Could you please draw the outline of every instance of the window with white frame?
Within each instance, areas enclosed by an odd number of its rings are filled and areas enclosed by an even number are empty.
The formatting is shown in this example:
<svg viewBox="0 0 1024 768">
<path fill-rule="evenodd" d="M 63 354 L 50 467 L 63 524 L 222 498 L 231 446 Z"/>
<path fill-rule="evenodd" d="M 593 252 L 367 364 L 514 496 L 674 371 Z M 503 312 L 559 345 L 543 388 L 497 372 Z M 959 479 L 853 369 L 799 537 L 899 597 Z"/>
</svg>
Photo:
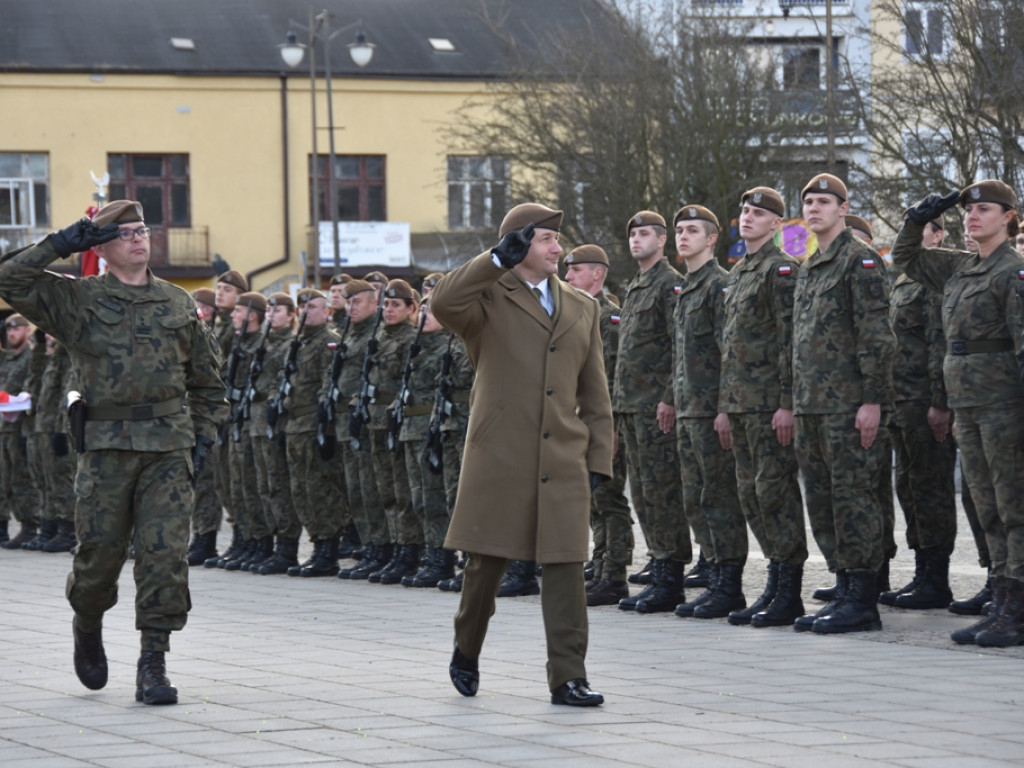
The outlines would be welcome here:
<svg viewBox="0 0 1024 768">
<path fill-rule="evenodd" d="M 905 10 L 905 49 L 908 56 L 920 56 L 927 55 L 936 57 L 944 55 L 945 50 L 944 36 L 945 36 L 943 12 L 942 8 L 933 3 L 909 3 Z"/>
<path fill-rule="evenodd" d="M 497 228 L 506 211 L 508 179 L 507 162 L 503 157 L 450 155 L 447 160 L 448 208 L 449 230 L 457 230 Z"/>
<path fill-rule="evenodd" d="M 19 231 L 48 227 L 50 223 L 48 189 L 48 154 L 42 153 L 0 152 L 0 230 Z"/>
</svg>

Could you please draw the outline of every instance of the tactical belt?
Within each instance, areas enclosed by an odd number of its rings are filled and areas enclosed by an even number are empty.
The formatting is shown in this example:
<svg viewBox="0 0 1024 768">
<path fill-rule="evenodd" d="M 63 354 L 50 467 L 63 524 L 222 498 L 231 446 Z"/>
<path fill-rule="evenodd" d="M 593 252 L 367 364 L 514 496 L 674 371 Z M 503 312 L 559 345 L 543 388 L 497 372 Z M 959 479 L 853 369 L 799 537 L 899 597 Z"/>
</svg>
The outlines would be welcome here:
<svg viewBox="0 0 1024 768">
<path fill-rule="evenodd" d="M 468 403 L 470 399 L 470 390 L 457 390 L 450 393 L 450 398 L 449 398 L 452 403 Z"/>
<path fill-rule="evenodd" d="M 429 405 L 415 405 L 413 406 L 407 406 L 405 413 L 407 417 L 431 414 L 433 410 L 433 406 Z"/>
<path fill-rule="evenodd" d="M 135 421 L 150 420 L 177 414 L 183 412 L 183 405 L 180 397 L 157 403 L 149 403 L 126 406 L 85 406 L 85 420 L 96 421 Z"/>
<path fill-rule="evenodd" d="M 972 341 L 956 340 L 949 341 L 947 348 L 947 353 L 956 356 L 984 353 L 995 353 L 1013 351 L 1014 345 L 1012 340 L 1008 338 L 1001 339 L 979 340 Z"/>
</svg>

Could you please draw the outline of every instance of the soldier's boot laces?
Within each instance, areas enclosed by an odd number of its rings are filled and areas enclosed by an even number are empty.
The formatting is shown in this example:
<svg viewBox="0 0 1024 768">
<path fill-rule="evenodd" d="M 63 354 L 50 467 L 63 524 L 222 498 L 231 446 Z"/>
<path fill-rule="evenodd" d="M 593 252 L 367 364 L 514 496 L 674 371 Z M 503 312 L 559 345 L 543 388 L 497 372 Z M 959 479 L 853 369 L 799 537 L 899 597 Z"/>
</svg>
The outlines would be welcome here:
<svg viewBox="0 0 1024 768">
<path fill-rule="evenodd" d="M 928 609 L 948 607 L 953 598 L 948 578 L 950 557 L 941 552 L 927 551 L 922 555 L 925 563 L 920 581 L 914 588 L 899 595 L 895 598 L 895 607 L 909 609 Z"/>
<path fill-rule="evenodd" d="M 1024 644 L 1024 583 L 1015 579 L 1005 578 L 1005 597 L 1000 610 L 993 623 L 979 632 L 975 639 L 976 645 L 983 647 L 1005 648 Z"/>
<path fill-rule="evenodd" d="M 811 631 L 815 621 L 832 613 L 844 599 L 848 581 L 847 571 L 839 570 L 836 574 L 835 597 L 815 613 L 800 616 L 794 620 L 793 625 L 794 631 L 799 632 Z"/>
<path fill-rule="evenodd" d="M 651 613 L 672 612 L 678 604 L 685 601 L 683 582 L 685 575 L 685 562 L 671 560 L 658 560 L 652 584 L 654 588 L 650 596 L 637 601 L 635 608 L 636 613 Z"/>
<path fill-rule="evenodd" d="M 763 592 L 755 601 L 745 608 L 734 610 L 728 614 L 728 623 L 735 625 L 746 625 L 750 624 L 753 616 L 767 608 L 775 596 L 778 586 L 779 563 L 769 562 L 767 568 L 767 578 Z"/>
<path fill-rule="evenodd" d="M 136 701 L 149 705 L 164 705 L 177 703 L 177 689 L 171 685 L 166 673 L 165 652 L 155 651 L 143 651 L 140 655 L 137 668 L 136 693 Z"/>
<path fill-rule="evenodd" d="M 778 584 L 776 592 L 770 604 L 762 611 L 754 615 L 751 619 L 751 626 L 758 628 L 773 626 L 788 626 L 804 615 L 805 611 L 801 596 L 803 569 L 803 565 L 787 564 L 778 564 Z"/>
<path fill-rule="evenodd" d="M 715 586 L 708 599 L 704 604 L 694 607 L 693 618 L 705 619 L 726 617 L 733 611 L 745 609 L 746 605 L 745 597 L 742 591 L 742 581 L 743 565 L 735 564 L 721 564 Z"/>
<path fill-rule="evenodd" d="M 912 580 L 901 588 L 896 590 L 884 591 L 879 595 L 878 602 L 883 605 L 892 606 L 896 605 L 896 598 L 917 588 L 925 574 L 927 559 L 924 554 L 920 549 L 914 549 L 915 561 L 915 571 Z"/>
<path fill-rule="evenodd" d="M 815 619 L 811 629 L 817 634 L 838 634 L 856 632 L 881 630 L 882 625 L 877 606 L 878 595 L 876 586 L 877 572 L 868 570 L 847 570 L 847 584 L 844 597 L 832 612 L 826 616 Z"/>
<path fill-rule="evenodd" d="M 984 606 L 993 600 L 993 578 L 990 571 L 984 585 L 974 596 L 964 600 L 952 601 L 949 605 L 947 610 L 952 613 L 960 615 L 981 615 Z"/>
</svg>

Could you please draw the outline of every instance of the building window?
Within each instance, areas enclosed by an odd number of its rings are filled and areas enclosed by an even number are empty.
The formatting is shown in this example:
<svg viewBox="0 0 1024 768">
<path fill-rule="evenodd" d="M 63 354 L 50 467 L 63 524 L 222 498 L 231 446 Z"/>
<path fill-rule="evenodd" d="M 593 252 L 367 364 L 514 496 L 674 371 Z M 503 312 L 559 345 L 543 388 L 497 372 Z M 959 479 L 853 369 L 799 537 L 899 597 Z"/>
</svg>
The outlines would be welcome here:
<svg viewBox="0 0 1024 768">
<path fill-rule="evenodd" d="M 919 55 L 942 56 L 944 51 L 944 27 L 943 12 L 940 8 L 910 7 L 906 11 L 905 18 L 906 32 L 905 41 L 907 54 L 913 56 Z"/>
<path fill-rule="evenodd" d="M 819 89 L 822 83 L 821 66 L 821 47 L 788 47 L 783 49 L 782 59 L 782 78 L 783 88 L 789 90 L 810 90 Z"/>
<path fill-rule="evenodd" d="M 386 221 L 385 155 L 336 155 L 332 186 L 328 177 L 329 155 L 320 155 L 314 169 L 310 158 L 310 199 L 313 199 L 313 173 L 317 175 L 318 221 L 328 221 L 332 219 L 331 213 L 332 207 L 336 207 L 338 221 Z"/>
<path fill-rule="evenodd" d="M 48 155 L 44 153 L 22 153 L 0 152 L 0 238 L 5 239 L 11 248 L 29 241 L 24 237 L 16 236 L 18 231 L 27 235 L 30 229 L 49 227 L 50 222 L 48 188 Z"/>
<path fill-rule="evenodd" d="M 593 160 L 589 157 L 567 159 L 560 164 L 557 180 L 558 204 L 565 214 L 567 224 L 572 224 L 580 231 L 586 231 L 590 222 L 586 214 L 594 206 L 592 186 L 589 181 L 584 181 L 588 176 L 593 177 Z"/>
<path fill-rule="evenodd" d="M 507 164 L 504 158 L 487 156 L 453 156 L 447 158 L 448 206 L 449 230 L 480 229 L 497 228 L 506 211 L 507 189 L 508 183 Z"/>
<path fill-rule="evenodd" d="M 109 196 L 111 200 L 124 199 L 136 200 L 142 203 L 146 222 L 150 226 L 156 228 L 178 227 L 187 228 L 191 226 L 189 167 L 188 154 L 108 154 L 108 171 L 110 175 Z"/>
</svg>

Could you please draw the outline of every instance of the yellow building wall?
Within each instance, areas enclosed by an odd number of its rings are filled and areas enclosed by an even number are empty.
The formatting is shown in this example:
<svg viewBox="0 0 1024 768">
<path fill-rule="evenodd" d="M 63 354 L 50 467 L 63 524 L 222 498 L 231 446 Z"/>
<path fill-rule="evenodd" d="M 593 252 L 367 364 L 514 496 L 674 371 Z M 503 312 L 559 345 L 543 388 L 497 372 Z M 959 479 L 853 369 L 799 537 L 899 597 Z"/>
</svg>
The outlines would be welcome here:
<svg viewBox="0 0 1024 768">
<path fill-rule="evenodd" d="M 285 247 L 281 78 L 186 77 L 163 75 L 4 75 L 0 76 L 0 100 L 6 113 L 0 143 L 1 152 L 47 152 L 50 160 L 50 206 L 52 227 L 59 227 L 80 217 L 96 192 L 89 173 L 103 174 L 109 153 L 185 153 L 189 154 L 192 227 L 210 227 L 210 254 L 218 253 L 243 274 L 284 257 Z M 483 84 L 363 79 L 333 79 L 336 154 L 385 154 L 388 220 L 408 222 L 413 233 L 447 230 L 446 155 L 459 150 L 448 147 L 446 130 L 465 101 L 485 93 Z M 307 162 L 311 149 L 311 108 L 308 78 L 289 77 L 286 96 L 289 164 L 291 262 L 257 276 L 253 288 L 260 289 L 279 279 L 300 273 L 299 253 L 308 247 L 309 205 Z M 328 153 L 327 113 L 324 81 L 318 81 L 319 153 Z M 180 281 L 189 290 L 210 281 Z"/>
</svg>

